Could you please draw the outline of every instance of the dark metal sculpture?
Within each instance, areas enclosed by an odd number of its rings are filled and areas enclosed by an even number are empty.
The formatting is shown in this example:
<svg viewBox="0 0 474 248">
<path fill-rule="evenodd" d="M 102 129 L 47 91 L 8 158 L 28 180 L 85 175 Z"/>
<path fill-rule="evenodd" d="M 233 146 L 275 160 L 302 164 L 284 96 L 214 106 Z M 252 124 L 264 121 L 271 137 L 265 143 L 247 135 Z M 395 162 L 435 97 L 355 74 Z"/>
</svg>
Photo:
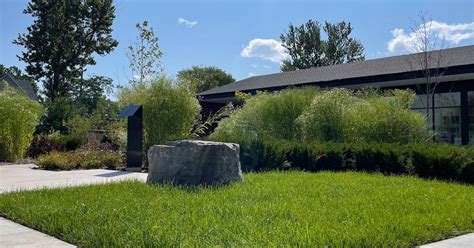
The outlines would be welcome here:
<svg viewBox="0 0 474 248">
<path fill-rule="evenodd" d="M 129 105 L 118 115 L 121 117 L 128 117 L 127 134 L 127 149 L 126 166 L 126 170 L 131 171 L 141 171 L 142 162 L 143 132 L 143 109 L 141 105 Z"/>
</svg>

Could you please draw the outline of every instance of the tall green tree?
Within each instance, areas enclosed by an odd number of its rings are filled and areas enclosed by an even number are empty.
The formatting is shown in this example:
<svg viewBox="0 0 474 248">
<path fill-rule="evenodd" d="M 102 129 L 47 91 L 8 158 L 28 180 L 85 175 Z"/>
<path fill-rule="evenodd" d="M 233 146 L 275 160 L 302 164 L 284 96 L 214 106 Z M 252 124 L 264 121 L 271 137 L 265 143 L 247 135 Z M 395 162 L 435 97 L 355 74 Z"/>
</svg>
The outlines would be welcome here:
<svg viewBox="0 0 474 248">
<path fill-rule="evenodd" d="M 93 114 L 97 107 L 98 101 L 101 99 L 105 99 L 105 94 L 111 92 L 113 87 L 112 83 L 112 79 L 107 77 L 94 75 L 87 79 L 80 80 L 75 84 L 73 86 L 72 96 L 76 103 L 84 107 L 88 114 Z"/>
<path fill-rule="evenodd" d="M 153 28 L 149 26 L 148 21 L 143 21 L 142 25 L 139 23 L 135 24 L 139 34 L 135 43 L 128 47 L 127 55 L 129 59 L 130 67 L 133 77 L 131 84 L 142 84 L 154 80 L 162 71 L 160 58 L 164 55 L 160 50 L 159 43 L 159 38 L 155 34 Z"/>
<path fill-rule="evenodd" d="M 363 45 L 357 40 L 351 37 L 352 27 L 350 23 L 342 22 L 335 24 L 325 22 L 323 29 L 327 36 L 326 40 L 322 39 L 321 34 L 321 25 L 316 21 L 311 20 L 298 27 L 290 24 L 287 33 L 283 33 L 280 37 L 283 47 L 285 47 L 290 58 L 282 62 L 281 71 L 287 71 L 338 64 L 365 60 Z"/>
<path fill-rule="evenodd" d="M 181 70 L 177 74 L 177 78 L 180 84 L 189 90 L 194 93 L 198 93 L 204 91 L 231 83 L 236 81 L 232 76 L 221 69 L 212 66 L 208 67 L 194 66 L 190 69 Z"/>
<path fill-rule="evenodd" d="M 115 15 L 115 8 L 111 0 L 32 0 L 23 12 L 32 16 L 35 20 L 26 33 L 20 34 L 14 43 L 22 46 L 27 50 L 20 55 L 19 59 L 27 63 L 26 72 L 42 82 L 45 96 L 52 101 L 59 97 L 68 97 L 73 84 L 81 78 L 87 66 L 95 64 L 94 54 L 105 55 L 111 52 L 119 43 L 112 36 L 112 26 Z"/>
</svg>

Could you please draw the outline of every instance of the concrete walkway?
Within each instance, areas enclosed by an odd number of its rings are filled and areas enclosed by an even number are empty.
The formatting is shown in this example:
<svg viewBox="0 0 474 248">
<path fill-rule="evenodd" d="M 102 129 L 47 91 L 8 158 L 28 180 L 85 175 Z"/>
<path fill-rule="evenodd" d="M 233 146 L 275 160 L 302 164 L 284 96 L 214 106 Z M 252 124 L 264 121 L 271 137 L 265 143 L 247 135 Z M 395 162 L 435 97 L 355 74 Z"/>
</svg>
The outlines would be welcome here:
<svg viewBox="0 0 474 248">
<path fill-rule="evenodd" d="M 70 244 L 42 233 L 13 222 L 9 220 L 0 217 L 0 247 L 8 248 L 27 247 L 33 247 L 38 248 L 42 247 L 65 248 L 77 247 Z"/>
<path fill-rule="evenodd" d="M 420 248 L 444 248 L 448 247 L 465 248 L 470 248 L 474 247 L 474 233 L 468 233 L 470 234 L 463 235 L 449 239 L 445 240 L 420 246 Z"/>
<path fill-rule="evenodd" d="M 67 187 L 102 183 L 106 183 L 114 181 L 137 179 L 144 182 L 146 181 L 147 173 L 117 171 L 100 169 L 86 170 L 60 171 L 50 171 L 39 169 L 33 164 L 13 164 L 11 165 L 0 165 L 0 194 L 20 190 L 29 190 L 43 188 L 50 188 Z"/>
<path fill-rule="evenodd" d="M 21 190 L 30 190 L 44 188 L 70 187 L 75 186 L 105 183 L 124 180 L 133 180 L 146 181 L 147 173 L 127 172 L 100 169 L 88 170 L 62 171 L 50 171 L 38 169 L 34 164 L 12 164 L 10 165 L 0 165 L 0 194 Z M 0 217 L 0 247 L 53 247 L 57 248 L 61 247 L 76 247 L 72 245 L 50 236 Z"/>
</svg>

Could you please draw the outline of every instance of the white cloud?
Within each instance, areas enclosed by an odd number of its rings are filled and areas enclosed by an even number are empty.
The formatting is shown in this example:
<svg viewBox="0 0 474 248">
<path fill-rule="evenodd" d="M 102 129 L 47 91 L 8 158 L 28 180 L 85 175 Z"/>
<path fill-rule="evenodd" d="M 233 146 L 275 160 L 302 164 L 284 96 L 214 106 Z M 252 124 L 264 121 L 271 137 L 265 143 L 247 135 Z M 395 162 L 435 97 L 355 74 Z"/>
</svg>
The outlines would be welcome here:
<svg viewBox="0 0 474 248">
<path fill-rule="evenodd" d="M 198 24 L 198 22 L 196 21 L 190 21 L 186 19 L 180 17 L 178 20 L 179 25 L 180 24 L 183 24 L 187 26 L 189 28 L 191 28 Z"/>
<path fill-rule="evenodd" d="M 474 22 L 468 23 L 449 24 L 435 21 L 426 22 L 426 26 L 430 28 L 429 33 L 434 37 L 438 38 L 443 41 L 445 41 L 447 45 L 452 44 L 456 45 L 457 44 L 464 40 L 474 39 Z M 420 40 L 415 32 L 405 33 L 405 30 L 400 28 L 396 28 L 391 31 L 393 38 L 388 43 L 388 47 L 389 52 L 414 52 L 414 47 L 416 47 L 416 43 Z"/>
<path fill-rule="evenodd" d="M 248 77 L 252 77 L 258 75 L 256 73 L 250 72 L 248 75 Z"/>
<path fill-rule="evenodd" d="M 257 38 L 252 40 L 251 40 L 247 46 L 243 48 L 241 52 L 241 56 L 250 58 L 251 57 L 255 57 L 271 61 L 275 63 L 281 63 L 282 60 L 286 59 L 289 55 L 285 52 L 285 48 L 281 44 L 281 43 L 273 39 L 263 39 Z"/>
</svg>

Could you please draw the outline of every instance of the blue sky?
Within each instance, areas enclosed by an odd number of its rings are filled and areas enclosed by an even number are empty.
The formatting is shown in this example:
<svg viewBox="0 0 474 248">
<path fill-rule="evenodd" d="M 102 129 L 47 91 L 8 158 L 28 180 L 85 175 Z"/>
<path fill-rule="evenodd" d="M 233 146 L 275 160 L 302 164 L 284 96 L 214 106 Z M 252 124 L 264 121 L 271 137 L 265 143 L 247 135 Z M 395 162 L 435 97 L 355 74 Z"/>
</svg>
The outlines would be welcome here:
<svg viewBox="0 0 474 248">
<path fill-rule="evenodd" d="M 97 65 L 88 68 L 88 73 L 112 77 L 116 83 L 125 85 L 131 76 L 126 55 L 126 48 L 135 40 L 136 34 L 135 24 L 147 19 L 160 39 L 161 50 L 165 53 L 162 61 L 166 75 L 174 76 L 177 71 L 196 65 L 220 67 L 238 79 L 243 79 L 252 75 L 258 75 L 279 72 L 280 60 L 285 56 L 279 44 L 279 35 L 287 29 L 289 23 L 300 25 L 309 19 L 332 22 L 349 21 L 353 27 L 353 36 L 361 41 L 364 46 L 367 59 L 389 56 L 406 52 L 404 45 L 410 40 L 410 18 L 415 18 L 420 11 L 426 11 L 435 23 L 437 28 L 448 38 L 449 47 L 474 44 L 474 1 L 458 1 L 454 0 L 438 1 L 434 0 L 428 1 L 409 0 L 401 1 L 305 1 L 230 1 L 188 1 L 116 0 L 115 4 L 117 9 L 113 35 L 119 42 L 119 46 L 110 54 L 104 57 L 97 57 Z M 23 48 L 12 43 L 18 33 L 25 32 L 27 27 L 32 23 L 32 18 L 22 13 L 28 1 L 18 0 L 0 0 L 0 63 L 8 66 L 15 65 L 23 69 L 25 65 L 16 58 Z"/>
</svg>

